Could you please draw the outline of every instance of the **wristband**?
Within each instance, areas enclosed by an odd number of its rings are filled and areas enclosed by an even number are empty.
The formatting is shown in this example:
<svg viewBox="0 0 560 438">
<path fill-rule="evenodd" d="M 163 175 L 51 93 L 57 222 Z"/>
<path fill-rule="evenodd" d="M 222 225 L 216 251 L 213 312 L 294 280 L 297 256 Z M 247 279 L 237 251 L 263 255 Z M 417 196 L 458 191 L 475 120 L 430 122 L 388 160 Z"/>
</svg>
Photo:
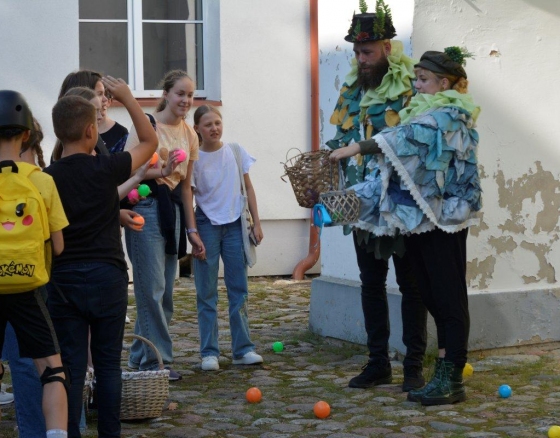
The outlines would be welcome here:
<svg viewBox="0 0 560 438">
<path fill-rule="evenodd" d="M 198 230 L 195 228 L 188 228 L 187 230 L 187 234 L 196 233 L 198 233 Z"/>
</svg>

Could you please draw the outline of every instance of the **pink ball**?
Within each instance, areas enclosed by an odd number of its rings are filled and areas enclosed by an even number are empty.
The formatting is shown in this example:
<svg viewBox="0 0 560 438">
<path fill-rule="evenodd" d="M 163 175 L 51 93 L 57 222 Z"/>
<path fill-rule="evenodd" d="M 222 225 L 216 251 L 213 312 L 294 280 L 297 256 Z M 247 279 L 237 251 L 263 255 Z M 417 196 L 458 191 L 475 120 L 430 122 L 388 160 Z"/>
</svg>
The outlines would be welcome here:
<svg viewBox="0 0 560 438">
<path fill-rule="evenodd" d="M 180 163 L 186 160 L 186 156 L 187 156 L 186 152 L 182 149 L 177 149 L 173 152 L 177 159 L 177 163 L 178 161 Z"/>
<path fill-rule="evenodd" d="M 127 196 L 130 202 L 138 201 L 139 199 L 139 194 L 137 189 L 132 189 L 128 194 Z"/>
</svg>

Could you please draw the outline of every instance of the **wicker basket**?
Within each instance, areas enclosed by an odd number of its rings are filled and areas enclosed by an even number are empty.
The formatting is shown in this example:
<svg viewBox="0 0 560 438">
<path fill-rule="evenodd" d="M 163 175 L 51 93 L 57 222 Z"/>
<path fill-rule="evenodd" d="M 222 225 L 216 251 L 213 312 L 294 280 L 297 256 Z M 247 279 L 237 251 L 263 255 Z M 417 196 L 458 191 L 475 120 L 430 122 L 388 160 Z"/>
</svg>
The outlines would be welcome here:
<svg viewBox="0 0 560 438">
<path fill-rule="evenodd" d="M 355 223 L 359 219 L 360 203 L 359 199 L 353 190 L 342 189 L 334 191 L 333 187 L 343 185 L 344 178 L 340 162 L 339 161 L 337 171 L 333 171 L 333 166 L 331 162 L 329 164 L 329 172 L 331 184 L 328 191 L 320 194 L 318 202 L 324 205 L 332 221 L 328 226 L 347 225 Z"/>
<path fill-rule="evenodd" d="M 323 192 L 327 191 L 332 184 L 338 185 L 338 175 L 336 175 L 336 181 L 331 182 L 331 176 L 329 171 L 330 165 L 329 156 L 332 151 L 326 150 L 320 150 L 301 153 L 283 163 L 286 174 L 281 177 L 285 182 L 283 176 L 287 175 L 291 184 L 298 203 L 301 207 L 312 208 L 319 200 L 319 195 Z"/>
<path fill-rule="evenodd" d="M 129 372 L 123 371 L 122 376 L 122 396 L 120 416 L 121 420 L 133 420 L 160 417 L 162 413 L 164 405 L 169 395 L 169 370 L 164 369 L 163 361 L 161 355 L 153 343 L 147 339 L 137 335 L 131 334 L 125 334 L 125 337 L 131 337 L 146 343 L 156 354 L 159 364 L 159 370 L 153 371 L 139 371 Z"/>
<path fill-rule="evenodd" d="M 345 225 L 354 224 L 358 219 L 359 215 L 360 203 L 357 196 L 353 190 L 341 190 L 339 191 L 331 191 L 323 193 L 319 196 L 319 202 L 325 206 L 333 222 L 328 226 Z"/>
<path fill-rule="evenodd" d="M 93 394 L 94 380 L 94 374 L 92 368 L 88 367 L 88 369 L 86 372 L 86 376 L 83 389 L 82 396 L 82 400 L 84 408 L 87 413 L 89 406 Z"/>
</svg>

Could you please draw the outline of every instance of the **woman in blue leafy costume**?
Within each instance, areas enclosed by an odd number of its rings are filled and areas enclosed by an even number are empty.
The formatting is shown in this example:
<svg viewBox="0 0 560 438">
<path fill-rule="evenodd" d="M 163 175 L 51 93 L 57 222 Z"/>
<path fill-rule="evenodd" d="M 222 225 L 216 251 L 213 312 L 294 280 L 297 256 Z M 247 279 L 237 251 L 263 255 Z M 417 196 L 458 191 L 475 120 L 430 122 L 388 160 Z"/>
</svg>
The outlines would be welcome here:
<svg viewBox="0 0 560 438">
<path fill-rule="evenodd" d="M 354 226 L 378 235 L 406 234 L 406 250 L 412 261 L 423 301 L 436 322 L 439 353 L 433 378 L 424 388 L 409 392 L 408 399 L 427 405 L 448 404 L 466 400 L 466 394 L 462 378 L 462 372 L 467 360 L 467 345 L 470 325 L 466 279 L 466 242 L 469 226 L 478 224 L 477 212 L 481 207 L 481 192 L 477 160 L 478 134 L 474 127 L 480 110 L 468 92 L 467 76 L 463 66 L 465 58 L 472 56 L 462 48 L 450 47 L 443 52 L 429 51 L 423 54 L 415 69 L 417 94 L 412 98 L 408 107 L 400 111 L 401 125 L 383 130 L 372 138 L 332 152 L 331 160 L 335 161 L 358 154 L 367 155 L 374 154 L 379 169 L 367 176 L 365 181 L 352 186 L 361 201 L 360 219 Z"/>
</svg>

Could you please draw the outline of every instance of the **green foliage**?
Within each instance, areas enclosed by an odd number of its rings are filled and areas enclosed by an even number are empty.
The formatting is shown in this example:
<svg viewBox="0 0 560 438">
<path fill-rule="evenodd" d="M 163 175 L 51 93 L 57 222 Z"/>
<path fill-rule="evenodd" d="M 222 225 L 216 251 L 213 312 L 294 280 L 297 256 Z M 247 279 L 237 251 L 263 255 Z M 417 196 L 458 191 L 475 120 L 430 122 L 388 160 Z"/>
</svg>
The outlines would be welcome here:
<svg viewBox="0 0 560 438">
<path fill-rule="evenodd" d="M 464 47 L 461 48 L 457 46 L 452 46 L 444 49 L 444 52 L 455 62 L 461 65 L 466 65 L 466 58 L 474 58 L 474 54 L 470 52 Z"/>
<path fill-rule="evenodd" d="M 361 32 L 361 21 L 358 20 L 358 21 L 354 29 L 353 34 L 354 38 L 356 38 Z M 352 28 L 349 29 L 352 30 Z"/>
<path fill-rule="evenodd" d="M 374 25 L 373 31 L 376 36 L 381 37 L 385 34 L 386 19 L 388 19 L 390 23 L 392 20 L 392 18 L 390 10 L 388 6 L 384 2 L 384 0 L 377 0 L 376 5 L 376 19 Z"/>
<path fill-rule="evenodd" d="M 368 6 L 365 0 L 359 0 L 359 8 L 361 13 L 363 14 L 367 12 Z"/>
<path fill-rule="evenodd" d="M 389 6 L 383 3 L 383 6 L 385 15 L 385 19 L 388 20 L 389 23 L 392 23 L 392 15 Z"/>
</svg>

